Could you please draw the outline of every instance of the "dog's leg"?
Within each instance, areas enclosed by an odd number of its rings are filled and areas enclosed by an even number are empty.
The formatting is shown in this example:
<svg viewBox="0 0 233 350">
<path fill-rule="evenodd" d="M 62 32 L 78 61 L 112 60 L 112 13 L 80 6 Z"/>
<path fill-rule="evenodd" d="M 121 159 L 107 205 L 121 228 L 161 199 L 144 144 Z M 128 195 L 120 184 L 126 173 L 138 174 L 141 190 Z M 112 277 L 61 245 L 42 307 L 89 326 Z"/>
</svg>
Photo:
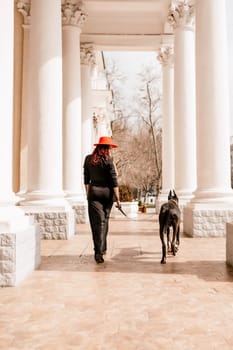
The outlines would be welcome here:
<svg viewBox="0 0 233 350">
<path fill-rule="evenodd" d="M 171 248 L 170 233 L 170 229 L 168 225 L 167 232 L 167 251 L 168 253 L 171 252 Z"/>
<path fill-rule="evenodd" d="M 166 246 L 164 238 L 164 234 L 166 231 L 164 230 L 164 226 L 161 225 L 160 228 L 160 237 L 162 245 L 162 255 L 161 264 L 166 264 Z"/>
<path fill-rule="evenodd" d="M 178 224 L 176 238 L 176 253 L 178 251 L 180 242 L 180 224 Z"/>
<path fill-rule="evenodd" d="M 175 223 L 172 225 L 173 229 L 173 234 L 171 246 L 172 252 L 175 257 L 176 254 L 176 250 L 175 246 L 177 234 L 177 225 Z"/>
</svg>

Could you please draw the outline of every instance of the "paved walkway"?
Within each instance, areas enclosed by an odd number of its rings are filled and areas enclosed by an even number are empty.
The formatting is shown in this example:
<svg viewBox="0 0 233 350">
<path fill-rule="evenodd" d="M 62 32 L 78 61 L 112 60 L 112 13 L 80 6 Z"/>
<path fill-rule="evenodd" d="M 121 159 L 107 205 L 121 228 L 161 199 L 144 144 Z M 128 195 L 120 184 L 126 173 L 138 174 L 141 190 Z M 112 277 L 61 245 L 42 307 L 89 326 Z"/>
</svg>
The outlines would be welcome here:
<svg viewBox="0 0 233 350">
<path fill-rule="evenodd" d="M 233 349 L 233 271 L 225 265 L 225 238 L 189 238 L 181 237 L 181 245 L 177 257 L 168 256 L 167 265 L 160 265 L 161 246 L 158 234 L 158 225 L 153 214 L 140 214 L 138 219 L 130 220 L 124 218 L 111 220 L 107 254 L 104 265 L 96 265 L 93 258 L 93 250 L 89 225 L 77 225 L 78 233 L 72 241 L 42 241 L 42 263 L 40 269 L 32 273 L 29 278 L 17 287 L 0 289 L 0 350 L 69 350 L 73 349 L 84 350 L 197 350 L 215 349 L 228 350 Z"/>
</svg>

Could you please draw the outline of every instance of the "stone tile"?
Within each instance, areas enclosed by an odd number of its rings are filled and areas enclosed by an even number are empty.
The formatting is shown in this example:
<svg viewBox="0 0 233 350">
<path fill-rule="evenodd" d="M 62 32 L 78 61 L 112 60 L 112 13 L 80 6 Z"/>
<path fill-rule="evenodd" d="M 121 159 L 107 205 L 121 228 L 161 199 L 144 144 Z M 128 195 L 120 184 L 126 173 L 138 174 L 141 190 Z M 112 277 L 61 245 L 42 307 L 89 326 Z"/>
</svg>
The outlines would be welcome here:
<svg viewBox="0 0 233 350">
<path fill-rule="evenodd" d="M 0 289 L 0 349 L 9 350 L 106 350 L 152 350 L 156 349 L 169 350 L 200 350 L 213 349 L 229 350 L 233 348 L 232 326 L 233 322 L 233 271 L 225 264 L 225 238 L 193 238 L 181 237 L 181 244 L 177 257 L 169 256 L 166 265 L 161 265 L 161 244 L 159 239 L 157 218 L 152 214 L 143 214 L 133 220 L 124 219 L 111 220 L 108 241 L 108 251 L 103 265 L 96 265 L 93 258 L 93 248 L 89 224 L 77 224 L 77 234 L 71 241 L 42 241 L 42 262 L 39 270 L 33 272 L 30 277 L 17 287 Z"/>
</svg>

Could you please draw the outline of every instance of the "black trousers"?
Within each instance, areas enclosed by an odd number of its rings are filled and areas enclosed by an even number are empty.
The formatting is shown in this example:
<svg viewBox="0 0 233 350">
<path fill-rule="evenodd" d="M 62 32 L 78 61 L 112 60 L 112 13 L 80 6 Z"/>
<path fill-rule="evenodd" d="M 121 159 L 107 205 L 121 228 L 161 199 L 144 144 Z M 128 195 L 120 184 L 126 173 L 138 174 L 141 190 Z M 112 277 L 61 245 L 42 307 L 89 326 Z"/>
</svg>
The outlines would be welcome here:
<svg viewBox="0 0 233 350">
<path fill-rule="evenodd" d="M 103 252 L 107 250 L 107 237 L 109 225 L 109 218 L 113 203 L 113 190 L 108 187 L 92 186 L 91 185 L 88 200 L 88 211 L 90 224 L 92 232 L 92 236 L 94 245 L 95 254 L 103 254 Z"/>
</svg>

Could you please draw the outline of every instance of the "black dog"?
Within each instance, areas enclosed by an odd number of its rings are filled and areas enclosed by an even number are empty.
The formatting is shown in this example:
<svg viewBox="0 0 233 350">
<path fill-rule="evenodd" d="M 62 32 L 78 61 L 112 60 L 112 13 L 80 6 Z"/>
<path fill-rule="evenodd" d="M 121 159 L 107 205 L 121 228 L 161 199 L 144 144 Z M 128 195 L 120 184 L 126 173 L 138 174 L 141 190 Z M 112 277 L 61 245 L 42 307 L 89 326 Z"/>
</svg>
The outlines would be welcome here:
<svg viewBox="0 0 233 350">
<path fill-rule="evenodd" d="M 166 264 L 166 246 L 164 238 L 164 235 L 167 234 L 167 250 L 172 252 L 175 257 L 180 241 L 180 236 L 179 238 L 180 230 L 180 224 L 181 212 L 179 208 L 178 201 L 178 197 L 173 189 L 173 195 L 171 189 L 168 196 L 168 201 L 161 206 L 159 216 L 160 233 L 160 237 L 162 244 L 162 257 L 161 264 Z M 172 242 L 170 242 L 170 227 L 174 228 L 173 229 L 173 233 Z"/>
</svg>

